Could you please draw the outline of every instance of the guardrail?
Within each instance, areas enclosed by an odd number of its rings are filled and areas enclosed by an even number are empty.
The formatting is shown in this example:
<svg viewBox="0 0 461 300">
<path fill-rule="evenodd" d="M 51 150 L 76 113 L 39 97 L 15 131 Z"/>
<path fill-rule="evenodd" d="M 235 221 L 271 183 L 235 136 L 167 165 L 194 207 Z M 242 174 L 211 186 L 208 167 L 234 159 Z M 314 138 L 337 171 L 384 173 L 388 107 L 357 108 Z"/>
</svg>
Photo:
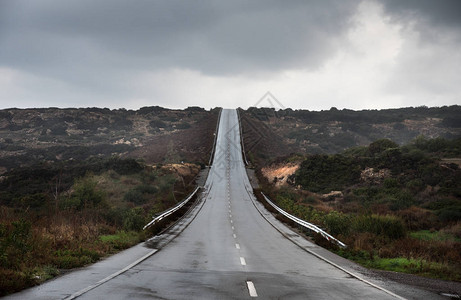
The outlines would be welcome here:
<svg viewBox="0 0 461 300">
<path fill-rule="evenodd" d="M 219 128 L 220 120 L 223 108 L 222 110 L 222 107 L 219 113 L 216 127 L 214 135 L 214 140 L 212 150 L 209 161 L 209 164 L 207 165 L 211 166 L 212 162 L 213 162 L 216 145 L 218 132 Z"/>
<path fill-rule="evenodd" d="M 249 164 L 247 160 L 244 146 L 243 135 L 243 131 L 241 122 L 241 118 L 239 109 L 238 107 L 237 111 L 239 126 L 240 136 L 241 144 L 241 148 L 244 160 L 245 165 L 248 166 Z"/>
<path fill-rule="evenodd" d="M 308 229 L 320 234 L 326 239 L 329 241 L 334 243 L 343 248 L 344 248 L 348 247 L 343 243 L 326 232 L 317 226 L 311 223 L 307 222 L 292 215 L 286 212 L 273 203 L 268 197 L 261 192 L 266 202 L 269 204 L 280 213 L 289 219 L 302 226 Z"/>
<path fill-rule="evenodd" d="M 200 188 L 201 187 L 197 187 L 187 198 L 175 206 L 165 211 L 156 217 L 153 218 L 153 220 L 144 226 L 143 229 L 144 230 L 154 224 L 169 216 L 177 211 L 190 201 Z"/>
</svg>

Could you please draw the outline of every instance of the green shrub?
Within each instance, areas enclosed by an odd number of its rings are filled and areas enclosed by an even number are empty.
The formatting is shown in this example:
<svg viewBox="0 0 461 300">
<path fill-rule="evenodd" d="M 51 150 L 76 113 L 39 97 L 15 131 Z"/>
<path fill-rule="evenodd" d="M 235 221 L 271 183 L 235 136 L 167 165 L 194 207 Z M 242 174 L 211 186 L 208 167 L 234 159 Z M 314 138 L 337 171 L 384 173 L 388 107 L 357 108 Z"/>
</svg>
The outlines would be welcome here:
<svg viewBox="0 0 461 300">
<path fill-rule="evenodd" d="M 305 189 L 315 192 L 329 192 L 333 190 L 341 190 L 345 187 L 359 182 L 361 167 L 353 158 L 338 154 L 336 155 L 314 155 L 307 158 L 301 164 L 295 176 L 295 181 L 301 185 Z"/>
<path fill-rule="evenodd" d="M 450 207 L 445 207 L 437 211 L 437 214 L 440 221 L 445 222 L 454 222 L 461 221 L 461 206 L 448 206 Z"/>
<path fill-rule="evenodd" d="M 398 239 L 404 237 L 406 233 L 406 230 L 404 224 L 400 218 L 394 216 L 388 215 L 384 216 L 376 215 L 362 215 L 355 218 L 352 223 L 352 230 L 359 232 L 368 232 L 379 236 L 383 236 L 392 239 Z"/>
<path fill-rule="evenodd" d="M 154 186 L 152 185 L 145 184 L 138 186 L 133 189 L 129 191 L 124 195 L 124 199 L 125 201 L 134 203 L 138 205 L 143 204 L 149 201 L 150 196 L 148 195 L 153 195 L 157 193 L 158 189 Z"/>
<path fill-rule="evenodd" d="M 96 251 L 84 248 L 80 248 L 76 250 L 56 250 L 54 258 L 54 263 L 58 268 L 69 269 L 83 266 L 90 263 L 96 262 L 100 258 L 100 254 Z"/>
<path fill-rule="evenodd" d="M 84 177 L 76 180 L 73 187 L 74 191 L 71 196 L 73 198 L 78 200 L 74 200 L 76 204 L 78 204 L 77 209 L 96 207 L 96 206 L 101 205 L 105 197 L 105 194 L 97 189 L 97 182 L 93 180 L 89 175 Z"/>
<path fill-rule="evenodd" d="M 182 122 L 184 123 L 180 123 L 176 125 L 176 129 L 186 129 L 191 128 L 191 125 L 188 123 Z"/>
<path fill-rule="evenodd" d="M 399 183 L 397 179 L 395 178 L 385 178 L 383 183 L 385 188 L 390 189 L 394 188 L 398 188 L 399 187 Z"/>
<path fill-rule="evenodd" d="M 325 216 L 323 220 L 327 230 L 329 233 L 335 236 L 338 235 L 348 235 L 350 230 L 351 218 L 347 215 L 340 212 L 334 211 L 333 211 L 325 215 Z"/>
<path fill-rule="evenodd" d="M 376 154 L 381 153 L 387 149 L 396 148 L 398 147 L 398 144 L 388 139 L 381 139 L 374 142 L 369 145 L 368 149 L 371 154 Z"/>
<path fill-rule="evenodd" d="M 128 202 L 131 202 L 137 204 L 141 204 L 145 203 L 143 196 L 143 193 L 141 192 L 137 189 L 133 189 L 129 191 L 124 195 L 124 200 Z"/>
<path fill-rule="evenodd" d="M 11 222 L 11 224 L 0 224 L 0 267 L 9 268 L 7 267 L 15 266 L 19 263 L 25 261 L 32 246 L 31 235 L 31 222 L 22 219 L 20 220 Z"/>
<path fill-rule="evenodd" d="M 414 202 L 414 198 L 412 194 L 407 191 L 397 191 L 395 194 L 395 198 L 391 203 L 390 208 L 395 211 L 397 210 L 401 210 L 410 207 Z"/>
<path fill-rule="evenodd" d="M 145 220 L 143 216 L 143 210 L 140 208 L 133 208 L 125 212 L 123 222 L 123 228 L 128 231 L 132 230 L 137 231 L 141 230 L 144 226 L 145 224 Z"/>
<path fill-rule="evenodd" d="M 120 231 L 115 234 L 111 235 L 106 235 L 100 236 L 101 241 L 104 243 L 109 244 L 115 249 L 125 249 L 134 245 L 139 242 L 140 242 L 140 234 L 136 232 L 132 231 Z"/>
</svg>

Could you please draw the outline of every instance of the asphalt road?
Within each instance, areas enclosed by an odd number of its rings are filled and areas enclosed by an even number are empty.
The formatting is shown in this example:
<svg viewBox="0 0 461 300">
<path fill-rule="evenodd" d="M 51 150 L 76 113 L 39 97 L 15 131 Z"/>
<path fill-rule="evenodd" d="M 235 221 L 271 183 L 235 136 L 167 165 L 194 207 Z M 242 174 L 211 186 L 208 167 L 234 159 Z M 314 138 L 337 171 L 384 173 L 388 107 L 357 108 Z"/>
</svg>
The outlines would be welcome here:
<svg viewBox="0 0 461 300">
<path fill-rule="evenodd" d="M 79 299 L 249 299 L 256 296 L 263 299 L 397 299 L 391 295 L 351 276 L 307 252 L 286 238 L 263 218 L 253 203 L 248 190 L 251 189 L 242 159 L 237 114 L 235 110 L 222 110 L 214 160 L 205 186 L 207 195 L 200 209 L 193 220 L 181 234 L 159 251 L 135 266 L 78 297 Z M 95 283 L 97 278 L 102 278 L 114 272 L 123 264 L 112 258 L 112 265 L 101 261 L 101 268 L 94 267 L 75 272 L 19 294 L 10 298 L 62 299 Z M 127 251 L 133 251 L 132 257 L 149 254 L 151 250 L 140 246 Z"/>
<path fill-rule="evenodd" d="M 353 278 L 343 272 L 307 253 L 284 237 L 262 218 L 254 206 L 246 190 L 249 185 L 248 179 L 242 159 L 237 115 L 235 110 L 223 110 L 221 117 L 214 160 L 206 185 L 209 191 L 206 201 L 194 221 L 173 241 L 149 259 L 103 285 L 83 295 L 82 299 L 92 299 L 106 297 L 111 299 L 144 298 L 173 299 L 241 299 L 250 298 L 250 287 L 260 298 L 287 299 L 344 299 L 348 298 L 377 299 L 389 299 L 393 298 L 381 291 Z"/>
</svg>

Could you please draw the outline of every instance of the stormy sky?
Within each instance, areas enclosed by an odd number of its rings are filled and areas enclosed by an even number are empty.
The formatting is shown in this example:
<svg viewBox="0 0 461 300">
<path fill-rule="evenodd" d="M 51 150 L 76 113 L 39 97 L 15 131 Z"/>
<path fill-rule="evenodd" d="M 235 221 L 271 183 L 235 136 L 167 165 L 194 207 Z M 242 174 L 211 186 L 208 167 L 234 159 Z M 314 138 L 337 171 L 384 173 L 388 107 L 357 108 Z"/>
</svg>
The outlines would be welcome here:
<svg viewBox="0 0 461 300">
<path fill-rule="evenodd" d="M 143 106 L 157 105 L 172 108 L 184 108 L 188 106 L 243 108 L 256 105 L 316 110 L 333 108 L 374 109 L 416 106 L 439 106 L 461 104 L 461 0 L 402 0 L 234 1 L 193 0 L 189 1 L 138 0 L 134 1 L 108 0 L 0 0 L 0 108 L 19 107 L 100 107 L 136 109 Z M 262 97 L 269 91 L 277 100 Z"/>
</svg>

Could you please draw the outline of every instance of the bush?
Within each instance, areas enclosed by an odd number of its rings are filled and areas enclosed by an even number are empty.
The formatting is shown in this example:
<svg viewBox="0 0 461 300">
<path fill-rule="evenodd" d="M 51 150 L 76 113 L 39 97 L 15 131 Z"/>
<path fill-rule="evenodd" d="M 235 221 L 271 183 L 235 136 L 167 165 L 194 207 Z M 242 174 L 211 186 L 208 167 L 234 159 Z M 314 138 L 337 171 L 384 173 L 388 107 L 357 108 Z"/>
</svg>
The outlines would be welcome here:
<svg viewBox="0 0 461 300">
<path fill-rule="evenodd" d="M 156 119 L 151 121 L 150 120 L 149 126 L 153 128 L 165 128 L 167 126 L 165 122 L 161 120 Z"/>
<path fill-rule="evenodd" d="M 74 191 L 71 196 L 71 198 L 74 198 L 74 202 L 77 206 L 78 209 L 95 207 L 101 204 L 105 197 L 104 193 L 96 189 L 97 184 L 91 177 L 87 176 L 82 178 L 77 179 L 73 187 Z"/>
<path fill-rule="evenodd" d="M 176 129 L 186 129 L 191 128 L 191 125 L 188 123 L 182 122 L 184 123 L 180 123 L 176 125 Z"/>
<path fill-rule="evenodd" d="M 406 191 L 398 191 L 394 194 L 395 198 L 391 203 L 390 208 L 395 211 L 397 210 L 401 210 L 410 207 L 414 202 L 414 198 L 412 194 Z"/>
<path fill-rule="evenodd" d="M 11 222 L 10 224 L 0 224 L 0 267 L 8 268 L 8 267 L 17 265 L 20 262 L 24 262 L 26 257 L 30 250 L 32 245 L 31 238 L 31 223 L 22 219 L 20 220 Z"/>
<path fill-rule="evenodd" d="M 437 215 L 438 215 L 440 221 L 445 222 L 454 222 L 461 221 L 461 206 L 448 206 L 450 207 L 445 207 L 437 211 Z"/>
<path fill-rule="evenodd" d="M 409 230 L 415 230 L 428 229 L 432 228 L 437 227 L 437 218 L 434 213 L 428 210 L 413 206 L 403 210 L 399 211 L 398 214 L 402 219 Z"/>
<path fill-rule="evenodd" d="M 350 230 L 351 219 L 349 216 L 342 213 L 335 211 L 333 211 L 324 216 L 324 223 L 329 233 L 335 236 L 338 235 L 348 235 Z"/>
<path fill-rule="evenodd" d="M 362 215 L 355 218 L 352 223 L 352 229 L 357 232 L 367 232 L 372 233 L 378 236 L 383 236 L 392 239 L 398 239 L 404 237 L 406 233 L 405 227 L 401 219 L 397 217 L 389 215 L 383 216 L 376 215 L 364 216 Z"/>
<path fill-rule="evenodd" d="M 127 192 L 124 196 L 124 200 L 128 202 L 131 202 L 137 204 L 141 204 L 145 203 L 143 196 L 143 193 L 139 191 L 139 190 L 135 188 Z"/>
<path fill-rule="evenodd" d="M 35 278 L 32 278 L 31 274 L 23 272 L 0 268 L 0 296 L 6 295 L 10 293 L 16 292 L 36 284 Z"/>
<path fill-rule="evenodd" d="M 114 249 L 125 249 L 134 245 L 139 242 L 140 242 L 140 234 L 136 232 L 130 231 L 128 232 L 124 231 L 120 231 L 115 234 L 111 235 L 106 235 L 100 236 L 100 240 L 104 243 L 106 244 L 110 244 Z"/>
<path fill-rule="evenodd" d="M 394 148 L 398 148 L 398 144 L 388 139 L 380 139 L 370 144 L 368 148 L 370 153 L 373 154 L 378 154 L 388 149 Z"/>
<path fill-rule="evenodd" d="M 358 182 L 360 178 L 360 173 L 361 167 L 353 158 L 338 154 L 336 155 L 314 155 L 309 157 L 301 163 L 300 167 L 296 173 L 295 177 L 295 181 L 301 185 L 305 189 L 315 192 L 329 192 L 333 190 L 341 190 L 346 186 L 354 184 Z"/>
<path fill-rule="evenodd" d="M 144 204 L 149 201 L 149 195 L 151 195 L 155 194 L 158 190 L 155 186 L 146 184 L 143 184 L 127 192 L 124 196 L 124 200 L 128 202 L 131 202 L 138 205 L 143 204 Z"/>
<path fill-rule="evenodd" d="M 146 222 L 143 216 L 143 210 L 140 208 L 133 208 L 125 212 L 124 217 L 123 224 L 123 228 L 128 231 L 132 230 L 137 231 L 141 230 L 144 226 Z"/>
<path fill-rule="evenodd" d="M 397 179 L 393 178 L 385 178 L 383 183 L 385 188 L 390 189 L 394 188 L 398 188 L 399 187 L 399 183 Z"/>
</svg>

